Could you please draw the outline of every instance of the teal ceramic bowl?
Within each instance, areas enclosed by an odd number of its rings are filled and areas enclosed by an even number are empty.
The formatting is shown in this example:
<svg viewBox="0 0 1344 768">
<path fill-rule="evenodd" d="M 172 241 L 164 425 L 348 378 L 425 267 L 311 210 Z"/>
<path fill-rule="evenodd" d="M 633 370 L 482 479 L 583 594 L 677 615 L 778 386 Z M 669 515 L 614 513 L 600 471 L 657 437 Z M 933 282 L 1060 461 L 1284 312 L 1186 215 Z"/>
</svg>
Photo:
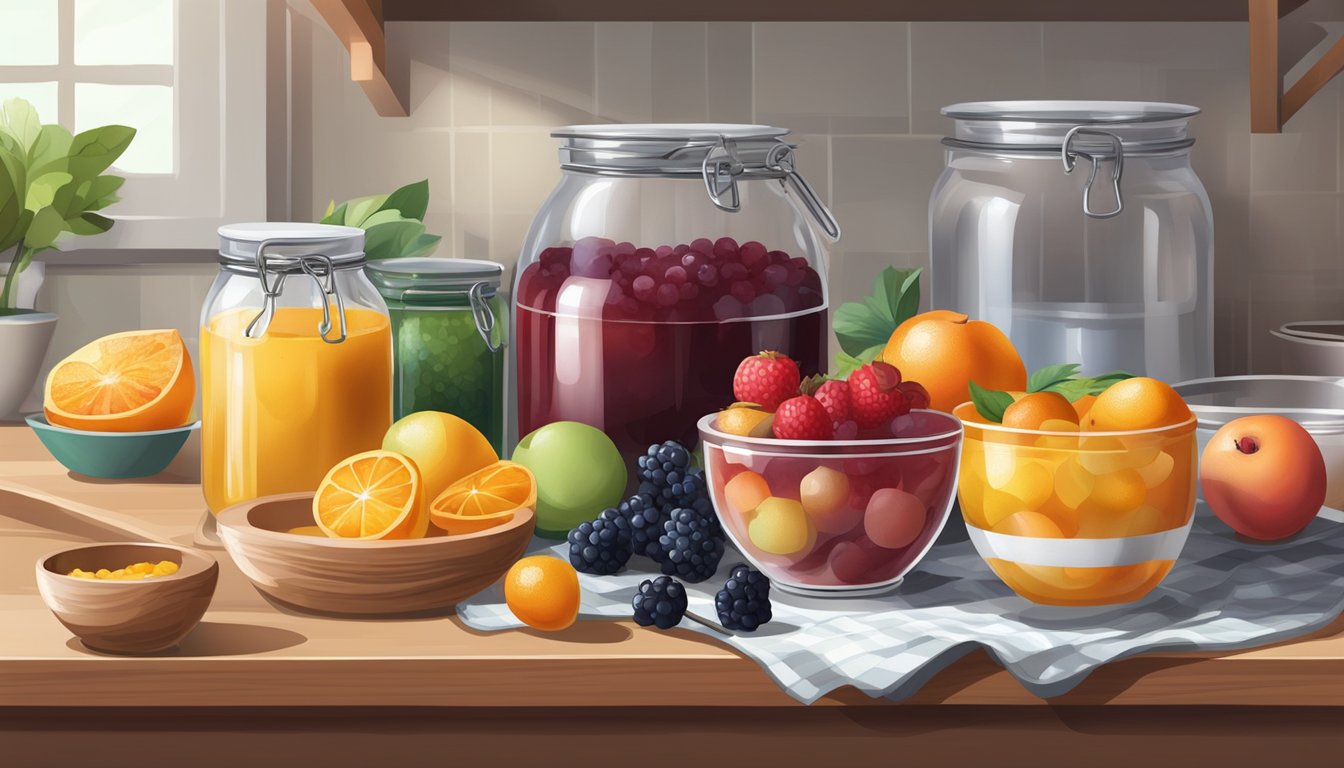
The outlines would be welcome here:
<svg viewBox="0 0 1344 768">
<path fill-rule="evenodd" d="M 123 479 L 148 477 L 162 472 L 179 452 L 191 432 L 201 427 L 199 421 L 173 429 L 141 432 L 92 432 L 51 425 L 43 414 L 33 414 L 25 420 L 55 459 L 71 471 L 86 476 L 105 479 Z"/>
</svg>

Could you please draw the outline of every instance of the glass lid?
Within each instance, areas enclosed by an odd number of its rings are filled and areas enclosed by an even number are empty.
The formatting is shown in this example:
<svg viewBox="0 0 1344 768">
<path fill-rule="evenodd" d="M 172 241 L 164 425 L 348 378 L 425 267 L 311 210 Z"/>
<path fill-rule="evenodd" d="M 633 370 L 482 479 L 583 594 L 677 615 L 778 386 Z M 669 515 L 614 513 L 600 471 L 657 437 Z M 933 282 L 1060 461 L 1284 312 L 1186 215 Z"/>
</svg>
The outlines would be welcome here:
<svg viewBox="0 0 1344 768">
<path fill-rule="evenodd" d="M 1194 142 L 1187 133 L 1188 121 L 1201 112 L 1194 106 L 1162 102 L 1067 100 L 1028 100 L 1024 101 L 993 101 L 958 103 L 943 108 L 941 113 L 956 120 L 953 143 L 994 146 L 1007 145 L 1058 149 L 1070 133 L 1079 128 L 1099 129 L 1116 136 L 1127 150 L 1160 150 L 1185 148 Z"/>
<path fill-rule="evenodd" d="M 365 268 L 370 279 L 385 297 L 401 298 L 408 292 L 421 295 L 465 294 L 480 284 L 480 290 L 487 298 L 495 293 L 501 283 L 504 267 L 494 261 L 450 258 L 406 258 L 383 260 L 369 263 Z"/>
</svg>

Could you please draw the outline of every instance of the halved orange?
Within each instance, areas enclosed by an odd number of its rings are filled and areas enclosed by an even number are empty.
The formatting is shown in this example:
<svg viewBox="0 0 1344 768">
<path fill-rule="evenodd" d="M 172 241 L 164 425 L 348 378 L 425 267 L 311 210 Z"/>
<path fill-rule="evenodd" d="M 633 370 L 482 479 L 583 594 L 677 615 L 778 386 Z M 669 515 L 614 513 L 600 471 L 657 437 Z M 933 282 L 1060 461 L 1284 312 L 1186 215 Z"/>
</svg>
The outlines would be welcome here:
<svg viewBox="0 0 1344 768">
<path fill-rule="evenodd" d="M 187 422 L 195 395 L 195 380 L 190 358 L 179 332 L 169 329 L 125 332 L 103 337 L 83 347 L 58 363 L 48 376 L 44 391 L 44 410 L 49 422 L 58 426 L 91 431 L 120 432 L 151 431 L 179 427 Z"/>
<path fill-rule="evenodd" d="M 423 486 L 418 468 L 411 459 L 391 451 L 375 450 L 354 455 L 340 462 L 328 472 L 319 485 L 313 499 L 313 516 L 318 528 L 329 537 L 351 539 L 402 539 L 423 537 L 429 528 L 423 501 Z"/>
<path fill-rule="evenodd" d="M 511 520 L 518 509 L 535 507 L 537 494 L 535 477 L 528 468 L 516 462 L 501 460 L 465 476 L 451 484 L 430 505 L 430 519 L 438 527 L 450 534 L 472 533 L 503 524 Z"/>
</svg>

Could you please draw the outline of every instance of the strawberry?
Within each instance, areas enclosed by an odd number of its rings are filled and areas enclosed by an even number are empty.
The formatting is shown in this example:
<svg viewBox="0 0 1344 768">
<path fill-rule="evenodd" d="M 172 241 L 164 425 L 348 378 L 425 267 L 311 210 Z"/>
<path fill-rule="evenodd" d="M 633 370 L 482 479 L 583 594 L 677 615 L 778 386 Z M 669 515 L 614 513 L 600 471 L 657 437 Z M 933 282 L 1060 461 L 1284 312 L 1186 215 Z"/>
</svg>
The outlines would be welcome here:
<svg viewBox="0 0 1344 768">
<path fill-rule="evenodd" d="M 800 383 L 800 373 L 796 363 L 786 356 L 772 351 L 764 351 L 756 355 L 746 358 L 739 364 L 733 379 L 733 390 L 737 401 L 757 403 L 766 412 L 773 412 L 786 400 L 798 394 Z"/>
<path fill-rule="evenodd" d="M 784 401 L 775 412 L 773 428 L 775 437 L 782 439 L 801 440 L 831 440 L 834 433 L 830 417 L 825 408 L 816 398 L 808 395 L 799 395 Z"/>
<path fill-rule="evenodd" d="M 802 385 L 802 391 L 813 396 L 823 405 L 830 417 L 833 427 L 837 427 L 842 423 L 851 419 L 850 394 L 848 385 L 845 381 L 832 379 L 822 375 L 816 375 L 805 380 Z"/>
<path fill-rule="evenodd" d="M 851 372 L 848 382 L 850 392 L 852 416 L 861 429 L 869 429 L 888 422 L 893 418 L 909 410 L 904 392 L 900 389 L 901 377 L 897 368 L 881 361 L 876 361 Z"/>
</svg>

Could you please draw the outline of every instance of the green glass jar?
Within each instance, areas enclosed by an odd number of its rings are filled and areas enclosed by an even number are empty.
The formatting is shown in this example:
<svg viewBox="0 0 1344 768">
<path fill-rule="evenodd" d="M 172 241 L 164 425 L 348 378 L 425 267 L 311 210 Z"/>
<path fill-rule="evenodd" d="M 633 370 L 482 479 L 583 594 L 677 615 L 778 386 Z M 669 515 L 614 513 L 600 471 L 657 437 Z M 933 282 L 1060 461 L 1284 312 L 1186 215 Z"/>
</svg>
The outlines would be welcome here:
<svg viewBox="0 0 1344 768">
<path fill-rule="evenodd" d="M 504 348 L 507 342 L 507 305 L 499 291 L 504 267 L 492 261 L 440 258 L 388 259 L 368 264 L 365 270 L 389 306 L 394 344 L 393 406 L 395 419 L 422 410 L 445 411 L 463 418 L 482 432 L 502 456 L 504 447 Z"/>
</svg>

